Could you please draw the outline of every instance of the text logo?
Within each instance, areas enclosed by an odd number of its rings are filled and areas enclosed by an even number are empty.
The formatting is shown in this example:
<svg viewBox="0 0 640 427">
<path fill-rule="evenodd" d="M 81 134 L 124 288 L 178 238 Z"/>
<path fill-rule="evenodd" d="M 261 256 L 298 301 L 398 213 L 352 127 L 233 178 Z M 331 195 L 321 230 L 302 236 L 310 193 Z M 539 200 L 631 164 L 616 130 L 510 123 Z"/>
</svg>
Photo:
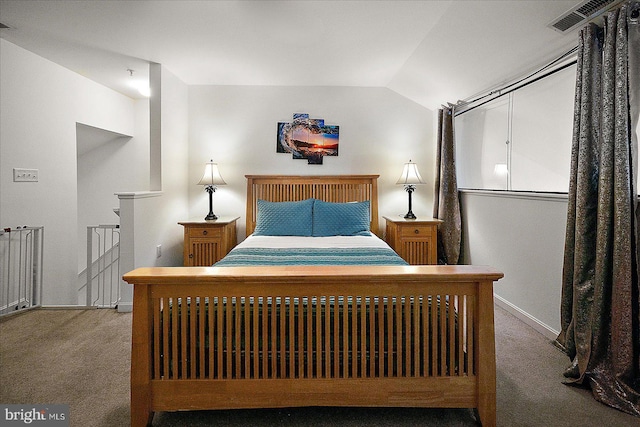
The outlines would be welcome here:
<svg viewBox="0 0 640 427">
<path fill-rule="evenodd" d="M 7 405 L 0 404 L 0 427 L 8 426 L 22 426 L 27 425 L 45 427 L 69 427 L 69 405 L 60 404 L 44 405 L 31 405 L 27 404 L 23 405 L 19 404 Z"/>
</svg>

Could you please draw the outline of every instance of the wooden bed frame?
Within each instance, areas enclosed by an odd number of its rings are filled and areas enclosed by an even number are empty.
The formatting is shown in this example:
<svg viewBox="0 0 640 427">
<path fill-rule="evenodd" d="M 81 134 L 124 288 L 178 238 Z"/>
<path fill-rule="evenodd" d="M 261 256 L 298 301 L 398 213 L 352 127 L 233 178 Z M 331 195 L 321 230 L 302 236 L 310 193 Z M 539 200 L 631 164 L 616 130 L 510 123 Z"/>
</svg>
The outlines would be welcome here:
<svg viewBox="0 0 640 427">
<path fill-rule="evenodd" d="M 492 268 L 476 266 L 289 266 L 275 267 L 170 267 L 140 268 L 124 275 L 124 280 L 134 285 L 131 369 L 131 426 L 150 425 L 154 411 L 325 406 L 475 408 L 483 425 L 491 426 L 496 424 L 496 380 L 493 297 L 493 283 L 504 275 Z M 372 230 L 378 230 L 376 175 L 327 177 L 248 176 L 247 235 L 254 229 L 257 198 L 275 201 L 300 200 L 312 197 L 338 202 L 372 200 Z"/>
</svg>

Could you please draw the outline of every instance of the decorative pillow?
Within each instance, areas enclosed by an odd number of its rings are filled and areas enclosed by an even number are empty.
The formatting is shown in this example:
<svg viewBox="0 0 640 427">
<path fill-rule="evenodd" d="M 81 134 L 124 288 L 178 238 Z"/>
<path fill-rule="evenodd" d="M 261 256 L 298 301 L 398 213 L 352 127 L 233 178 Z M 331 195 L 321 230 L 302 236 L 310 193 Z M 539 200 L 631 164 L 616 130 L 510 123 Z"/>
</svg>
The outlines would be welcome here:
<svg viewBox="0 0 640 427">
<path fill-rule="evenodd" d="M 257 203 L 257 213 L 256 226 L 253 234 L 267 236 L 312 236 L 312 215 L 314 199 L 310 198 L 302 201 L 292 202 L 272 202 L 259 199 Z"/>
<path fill-rule="evenodd" d="M 344 235 L 348 236 L 357 235 L 370 235 L 370 202 L 333 203 L 320 200 L 315 200 L 313 211 L 313 236 L 318 237 Z"/>
</svg>

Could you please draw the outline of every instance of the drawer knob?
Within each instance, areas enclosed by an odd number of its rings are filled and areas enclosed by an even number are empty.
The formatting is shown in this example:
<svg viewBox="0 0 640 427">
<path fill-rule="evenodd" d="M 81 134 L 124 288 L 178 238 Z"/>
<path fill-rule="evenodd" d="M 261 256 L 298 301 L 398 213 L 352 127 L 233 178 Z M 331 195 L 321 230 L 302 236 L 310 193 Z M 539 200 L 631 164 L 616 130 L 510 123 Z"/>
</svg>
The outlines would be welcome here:
<svg viewBox="0 0 640 427">
<path fill-rule="evenodd" d="M 208 231 L 207 230 L 203 230 L 203 235 L 207 235 L 208 233 Z"/>
<path fill-rule="evenodd" d="M 419 234 L 419 229 L 415 229 L 414 232 L 415 234 Z"/>
</svg>

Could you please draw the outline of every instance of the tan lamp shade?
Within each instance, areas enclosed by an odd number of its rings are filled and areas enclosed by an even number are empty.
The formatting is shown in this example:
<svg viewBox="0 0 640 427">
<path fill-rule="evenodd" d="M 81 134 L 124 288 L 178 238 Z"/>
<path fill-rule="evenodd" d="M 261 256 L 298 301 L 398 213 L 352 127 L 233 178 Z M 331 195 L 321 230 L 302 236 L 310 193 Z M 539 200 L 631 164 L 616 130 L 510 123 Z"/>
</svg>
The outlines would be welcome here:
<svg viewBox="0 0 640 427">
<path fill-rule="evenodd" d="M 425 184 L 417 168 L 417 165 L 410 160 L 408 163 L 405 163 L 402 173 L 396 184 L 408 185 Z"/>
<path fill-rule="evenodd" d="M 226 183 L 223 178 L 222 178 L 218 169 L 218 165 L 211 160 L 211 161 L 207 163 L 205 169 L 204 173 L 202 177 L 198 183 L 198 185 L 226 185 Z"/>
</svg>

